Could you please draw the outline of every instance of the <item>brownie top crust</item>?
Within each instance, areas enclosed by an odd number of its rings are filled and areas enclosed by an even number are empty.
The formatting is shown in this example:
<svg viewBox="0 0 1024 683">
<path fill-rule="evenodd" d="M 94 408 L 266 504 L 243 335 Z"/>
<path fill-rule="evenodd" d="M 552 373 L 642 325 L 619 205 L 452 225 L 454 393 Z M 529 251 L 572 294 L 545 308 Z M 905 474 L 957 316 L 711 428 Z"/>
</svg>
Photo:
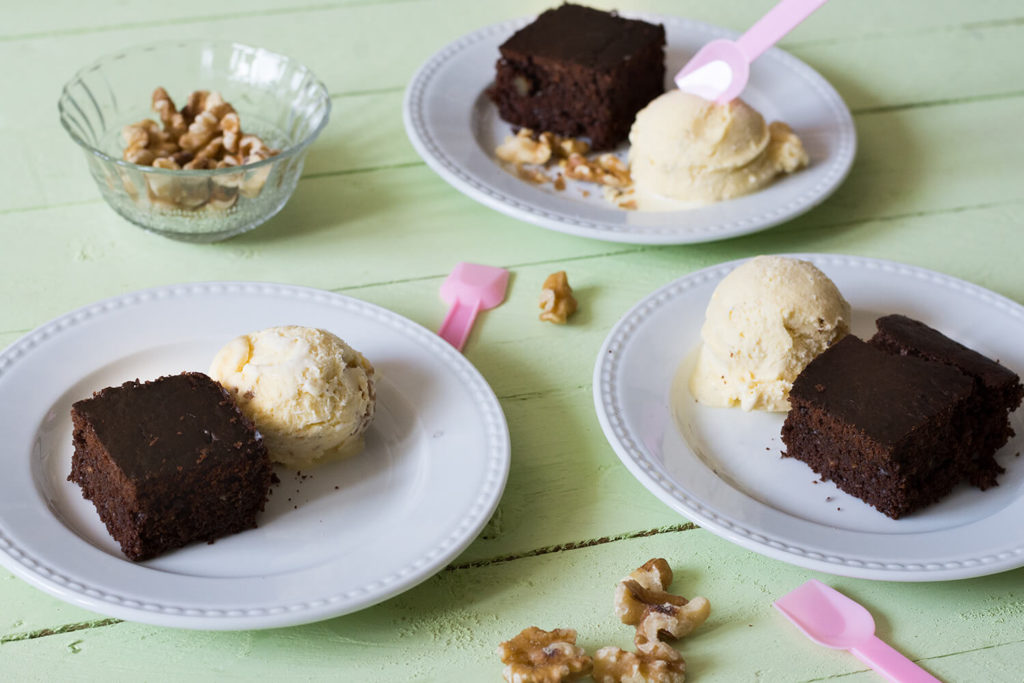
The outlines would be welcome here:
<svg viewBox="0 0 1024 683">
<path fill-rule="evenodd" d="M 90 398 L 76 402 L 71 408 L 86 419 L 106 448 L 110 456 L 129 479 L 138 481 L 162 477 L 186 468 L 215 466 L 226 459 L 237 461 L 239 449 L 246 448 L 251 452 L 253 443 L 261 439 L 224 389 L 205 374 L 190 372 L 160 378 L 151 382 L 132 381 L 98 391 Z"/>
<path fill-rule="evenodd" d="M 888 346 L 899 352 L 908 353 L 953 366 L 978 379 L 988 388 L 997 389 L 1013 385 L 1018 382 L 1018 377 L 1013 371 L 985 356 L 951 339 L 928 325 L 900 314 L 893 314 L 876 319 L 877 332 L 870 342 Z"/>
<path fill-rule="evenodd" d="M 640 49 L 653 43 L 662 46 L 665 42 L 664 28 L 660 25 L 620 17 L 616 14 L 567 3 L 553 9 L 546 10 L 533 22 L 514 34 L 499 47 L 501 54 L 506 57 L 522 54 L 602 69 L 612 68 L 628 59 Z"/>
<path fill-rule="evenodd" d="M 923 424 L 950 413 L 973 393 L 974 381 L 955 368 L 912 356 L 891 355 L 849 334 L 813 360 L 795 380 L 790 393 L 794 406 L 800 404 L 816 406 L 860 430 L 868 436 L 885 445 L 894 445 Z"/>
</svg>

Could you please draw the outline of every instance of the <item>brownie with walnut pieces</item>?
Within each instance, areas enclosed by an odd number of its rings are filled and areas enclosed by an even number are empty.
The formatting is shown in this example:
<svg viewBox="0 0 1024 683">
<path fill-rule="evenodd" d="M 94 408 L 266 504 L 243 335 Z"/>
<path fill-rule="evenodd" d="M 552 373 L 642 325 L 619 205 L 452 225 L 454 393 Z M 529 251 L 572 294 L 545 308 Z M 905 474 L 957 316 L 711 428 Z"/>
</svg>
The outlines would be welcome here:
<svg viewBox="0 0 1024 683">
<path fill-rule="evenodd" d="M 69 480 L 80 485 L 84 499 L 91 500 L 111 536 L 119 543 L 125 556 L 137 562 L 196 541 L 212 542 L 218 538 L 254 527 L 267 498 L 273 473 L 262 439 L 221 386 L 202 373 L 184 373 L 143 383 L 135 381 L 103 389 L 72 405 L 74 455 Z"/>
<path fill-rule="evenodd" d="M 542 13 L 535 21 L 518 31 L 501 45 L 495 83 L 489 93 L 503 119 L 515 125 L 574 137 L 587 136 L 594 150 L 611 148 L 626 139 L 636 113 L 664 90 L 664 55 L 665 35 L 664 26 L 621 17 L 615 14 L 568 3 Z"/>
</svg>

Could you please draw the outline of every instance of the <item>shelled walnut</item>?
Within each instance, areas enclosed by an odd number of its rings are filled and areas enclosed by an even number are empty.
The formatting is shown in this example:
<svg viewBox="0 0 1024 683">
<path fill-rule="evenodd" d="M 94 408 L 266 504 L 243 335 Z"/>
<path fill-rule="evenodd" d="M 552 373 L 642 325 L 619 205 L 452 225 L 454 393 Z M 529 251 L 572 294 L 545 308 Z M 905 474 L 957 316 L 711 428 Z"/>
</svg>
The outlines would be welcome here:
<svg viewBox="0 0 1024 683">
<path fill-rule="evenodd" d="M 672 583 L 673 575 L 668 563 L 663 558 L 653 558 L 622 580 L 617 586 L 614 600 L 615 612 L 622 622 L 636 627 L 635 643 L 639 652 L 664 658 L 670 658 L 678 654 L 663 640 L 680 638 L 687 635 L 706 620 L 710 612 L 710 605 L 706 598 L 696 597 L 691 600 L 667 592 L 666 588 Z"/>
<path fill-rule="evenodd" d="M 152 108 L 159 116 L 161 124 L 148 118 L 122 128 L 122 138 L 124 142 L 123 158 L 132 163 L 167 170 L 206 170 L 238 167 L 267 159 L 279 153 L 265 144 L 258 136 L 244 133 L 237 112 L 217 91 L 195 91 L 189 94 L 186 105 L 179 111 L 164 88 L 158 86 L 152 94 Z M 194 210 L 204 206 L 220 210 L 230 209 L 237 201 L 238 196 L 254 197 L 259 194 L 269 175 L 270 166 L 250 170 L 240 169 L 238 173 L 220 174 L 205 177 L 152 174 L 147 176 L 148 197 L 151 203 L 164 208 Z"/>
<path fill-rule="evenodd" d="M 546 278 L 543 284 L 539 302 L 542 312 L 539 316 L 540 320 L 561 324 L 565 324 L 568 317 L 576 311 L 578 306 L 576 299 L 572 295 L 572 290 L 569 284 L 564 270 L 553 273 Z"/>
<path fill-rule="evenodd" d="M 527 164 L 544 165 L 551 159 L 552 153 L 550 138 L 542 137 L 535 138 L 532 129 L 522 128 L 513 136 L 508 136 L 503 143 L 496 148 L 495 153 L 500 160 L 516 165 Z"/>
<path fill-rule="evenodd" d="M 606 153 L 592 159 L 587 156 L 590 151 L 589 143 L 575 138 L 558 136 L 550 132 L 537 133 L 529 128 L 522 128 L 513 136 L 508 136 L 494 151 L 498 159 L 510 165 L 517 176 L 535 184 L 552 182 L 559 191 L 565 188 L 565 178 L 594 183 L 607 187 L 621 189 L 631 186 L 632 182 L 628 167 L 620 158 L 613 154 Z M 545 171 L 556 166 L 561 172 L 553 177 L 548 175 Z"/>
<path fill-rule="evenodd" d="M 557 683 L 575 679 L 590 673 L 597 683 L 685 683 L 686 663 L 681 654 L 663 641 L 687 635 L 709 617 L 710 605 L 706 598 L 696 597 L 691 600 L 666 592 L 673 579 L 672 570 L 663 558 L 653 558 L 621 580 L 616 587 L 614 602 L 615 613 L 623 623 L 637 627 L 634 640 L 637 652 L 628 652 L 614 646 L 603 647 L 597 651 L 592 659 L 576 644 L 576 631 L 572 629 L 556 629 L 550 632 L 534 627 L 527 628 L 514 638 L 499 645 L 498 652 L 506 666 L 502 676 L 510 683 Z"/>
<path fill-rule="evenodd" d="M 686 667 L 685 662 L 679 654 L 670 659 L 662 659 L 649 654 L 628 652 L 613 646 L 608 646 L 598 650 L 594 656 L 594 665 L 592 676 L 597 683 L 684 683 Z"/>
<path fill-rule="evenodd" d="M 603 186 L 617 188 L 624 188 L 630 186 L 632 182 L 628 166 L 614 154 L 606 153 L 599 156 L 595 159 L 589 159 L 581 154 L 573 153 L 559 163 L 566 176 L 573 179 L 596 183 Z"/>
<path fill-rule="evenodd" d="M 532 129 L 522 128 L 513 136 L 507 136 L 504 142 L 496 148 L 495 153 L 500 160 L 517 165 L 525 164 L 544 165 L 551 161 L 562 161 L 573 155 L 586 155 L 589 151 L 589 145 L 584 141 L 573 138 L 559 136 L 549 132 L 535 133 Z"/>
<path fill-rule="evenodd" d="M 590 673 L 593 665 L 592 659 L 576 644 L 576 630 L 557 628 L 548 632 L 532 625 L 510 640 L 500 644 L 498 650 L 502 662 L 506 665 L 502 676 L 510 683 L 559 683 L 578 679 Z"/>
</svg>

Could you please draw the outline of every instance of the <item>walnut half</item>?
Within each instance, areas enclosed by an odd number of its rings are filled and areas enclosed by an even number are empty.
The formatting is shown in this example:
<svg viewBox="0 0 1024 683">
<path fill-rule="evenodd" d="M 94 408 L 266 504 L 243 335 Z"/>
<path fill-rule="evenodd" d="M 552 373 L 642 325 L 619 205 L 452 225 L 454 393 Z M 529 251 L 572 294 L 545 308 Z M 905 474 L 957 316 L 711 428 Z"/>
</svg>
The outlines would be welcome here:
<svg viewBox="0 0 1024 683">
<path fill-rule="evenodd" d="M 594 667 L 592 676 L 597 683 L 684 683 L 686 667 L 685 662 L 677 653 L 676 659 L 661 659 L 651 655 L 624 651 L 617 647 L 609 646 L 597 650 L 594 657 Z"/>
<path fill-rule="evenodd" d="M 680 638 L 687 635 L 706 620 L 710 612 L 710 605 L 706 598 L 696 597 L 691 600 L 665 591 L 673 578 L 672 570 L 663 558 L 653 558 L 618 583 L 615 595 L 615 612 L 623 623 L 636 626 L 635 644 L 641 653 L 669 659 L 679 654 L 663 640 Z"/>
<path fill-rule="evenodd" d="M 590 673 L 594 663 L 576 643 L 576 631 L 572 629 L 557 629 L 546 631 L 532 625 L 510 640 L 500 644 L 497 651 L 506 666 L 502 674 L 507 683 L 560 683 L 578 679 Z"/>
<path fill-rule="evenodd" d="M 578 304 L 576 300 L 572 295 L 572 290 L 568 283 L 565 270 L 550 274 L 543 283 L 539 303 L 542 312 L 539 316 L 540 320 L 561 324 L 565 324 L 568 317 L 577 310 Z"/>
</svg>

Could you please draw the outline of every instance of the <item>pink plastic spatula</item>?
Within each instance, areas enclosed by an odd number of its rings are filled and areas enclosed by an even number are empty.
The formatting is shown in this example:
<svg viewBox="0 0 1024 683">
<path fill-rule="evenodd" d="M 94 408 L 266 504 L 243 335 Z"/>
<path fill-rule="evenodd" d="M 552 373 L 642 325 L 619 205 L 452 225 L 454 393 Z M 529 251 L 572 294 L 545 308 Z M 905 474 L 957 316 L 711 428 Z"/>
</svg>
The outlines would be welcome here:
<svg viewBox="0 0 1024 683">
<path fill-rule="evenodd" d="M 714 40 L 700 49 L 674 78 L 676 85 L 682 90 L 719 103 L 724 104 L 739 95 L 747 84 L 750 64 L 766 50 L 797 26 L 828 0 L 782 0 L 736 41 L 725 39 Z"/>
<path fill-rule="evenodd" d="M 814 642 L 833 649 L 845 649 L 887 679 L 896 683 L 913 683 L 938 682 L 938 680 L 893 648 L 874 635 L 875 626 L 873 618 L 866 608 L 834 589 L 816 580 L 810 580 L 775 601 L 774 606 Z"/>
<path fill-rule="evenodd" d="M 503 268 L 460 262 L 455 267 L 442 284 L 440 291 L 442 299 L 451 306 L 438 332 L 440 336 L 461 351 L 469 335 L 477 315 L 480 311 L 493 308 L 501 304 L 504 299 L 510 273 Z"/>
</svg>

